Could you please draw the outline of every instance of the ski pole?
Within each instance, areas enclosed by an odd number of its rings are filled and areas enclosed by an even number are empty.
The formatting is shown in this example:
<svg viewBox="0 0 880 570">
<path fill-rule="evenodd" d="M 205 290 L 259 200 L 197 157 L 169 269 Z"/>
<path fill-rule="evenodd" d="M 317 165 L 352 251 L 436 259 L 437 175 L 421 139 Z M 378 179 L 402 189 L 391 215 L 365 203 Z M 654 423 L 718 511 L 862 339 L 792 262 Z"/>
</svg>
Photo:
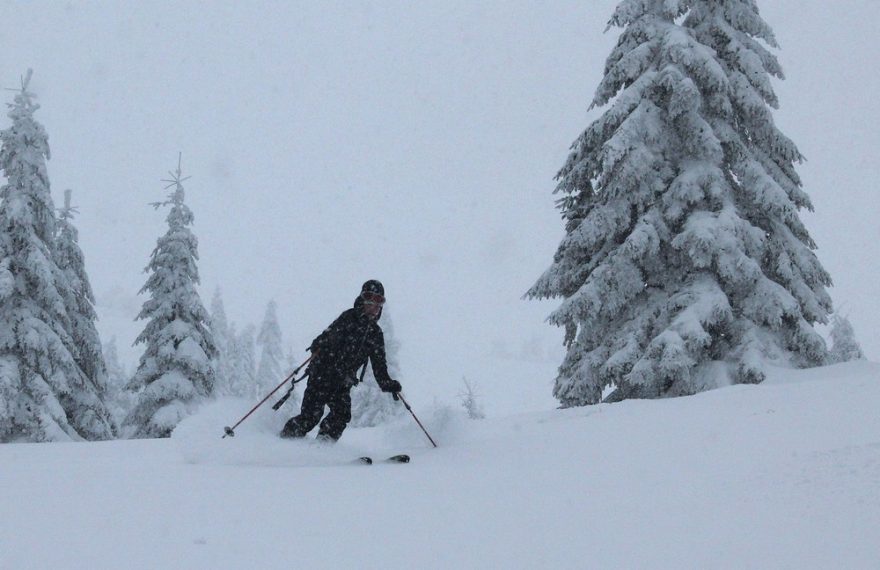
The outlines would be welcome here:
<svg viewBox="0 0 880 570">
<path fill-rule="evenodd" d="M 314 355 L 312 355 L 287 377 L 274 389 L 237 422 L 231 427 L 228 426 L 224 427 L 224 434 L 221 439 L 228 437 L 226 436 L 234 437 L 234 429 L 240 425 L 244 421 L 286 383 L 294 377 L 305 365 L 309 363 Z"/>
<path fill-rule="evenodd" d="M 437 448 L 437 445 L 412 410 L 410 406 L 407 402 L 403 397 L 401 393 L 393 394 L 398 397 L 412 416 L 418 425 L 425 434 L 434 447 Z"/>
</svg>

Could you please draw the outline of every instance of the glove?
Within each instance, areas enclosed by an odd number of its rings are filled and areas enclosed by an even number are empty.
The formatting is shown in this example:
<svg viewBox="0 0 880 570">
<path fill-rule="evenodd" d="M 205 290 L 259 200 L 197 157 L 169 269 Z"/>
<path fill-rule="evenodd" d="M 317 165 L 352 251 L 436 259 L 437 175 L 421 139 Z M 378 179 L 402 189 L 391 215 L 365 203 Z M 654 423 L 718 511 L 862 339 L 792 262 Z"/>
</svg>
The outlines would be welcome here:
<svg viewBox="0 0 880 570">
<path fill-rule="evenodd" d="M 402 387 L 400 383 L 395 380 L 391 380 L 391 381 L 380 387 L 383 392 L 397 393 L 402 391 Z"/>
</svg>

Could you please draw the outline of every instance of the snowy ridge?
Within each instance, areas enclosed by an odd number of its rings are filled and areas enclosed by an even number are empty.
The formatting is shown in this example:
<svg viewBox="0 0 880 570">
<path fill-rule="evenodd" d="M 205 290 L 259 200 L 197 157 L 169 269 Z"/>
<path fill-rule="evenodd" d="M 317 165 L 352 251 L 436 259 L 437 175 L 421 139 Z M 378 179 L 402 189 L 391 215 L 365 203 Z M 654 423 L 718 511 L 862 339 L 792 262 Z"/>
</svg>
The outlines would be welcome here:
<svg viewBox="0 0 880 570">
<path fill-rule="evenodd" d="M 762 385 L 737 385 L 684 398 L 634 401 L 470 421 L 461 412 L 444 409 L 415 409 L 441 447 L 433 451 L 411 422 L 347 431 L 338 445 L 330 448 L 280 440 L 273 436 L 290 411 L 261 410 L 236 430 L 236 438 L 221 440 L 222 430 L 249 409 L 248 402 L 220 399 L 181 423 L 170 440 L 141 440 L 67 444 L 21 444 L 0 446 L 0 505 L 0 568 L 264 568 L 802 568 L 873 568 L 880 557 L 880 417 L 880 365 L 862 361 L 803 371 L 771 369 Z M 335 466 L 362 453 L 410 452 L 411 465 Z"/>
</svg>

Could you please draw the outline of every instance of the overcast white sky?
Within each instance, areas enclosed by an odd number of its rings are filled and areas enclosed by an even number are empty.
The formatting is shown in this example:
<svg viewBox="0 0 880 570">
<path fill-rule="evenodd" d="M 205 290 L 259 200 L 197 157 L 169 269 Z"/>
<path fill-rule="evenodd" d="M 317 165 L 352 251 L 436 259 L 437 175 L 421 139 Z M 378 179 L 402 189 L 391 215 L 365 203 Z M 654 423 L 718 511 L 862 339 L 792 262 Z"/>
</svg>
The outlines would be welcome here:
<svg viewBox="0 0 880 570">
<path fill-rule="evenodd" d="M 195 212 L 204 303 L 220 285 L 231 321 L 258 324 L 268 299 L 275 298 L 287 339 L 301 358 L 311 338 L 351 303 L 365 279 L 383 280 L 401 349 L 402 382 L 413 398 L 452 400 L 464 376 L 477 383 L 491 412 L 552 407 L 551 383 L 562 356 L 561 332 L 542 321 L 557 303 L 525 302 L 519 298 L 549 264 L 563 232 L 551 192 L 570 143 L 602 110 L 586 111 L 618 30 L 602 33 L 617 1 L 594 0 L 587 2 L 28 2 L 6 3 L 0 21 L 0 84 L 14 88 L 28 66 L 36 70 L 32 86 L 43 108 L 36 115 L 49 131 L 52 154 L 48 169 L 57 203 L 68 187 L 81 211 L 77 221 L 105 337 L 117 335 L 122 353 L 132 365 L 141 352 L 128 346 L 143 326 L 132 321 L 143 300 L 134 296 L 146 280 L 142 270 L 165 224 L 163 215 L 146 205 L 165 196 L 162 182 L 182 151 L 188 203 Z M 880 201 L 876 189 L 880 120 L 877 28 L 880 23 L 880 2 L 873 0 L 760 0 L 761 12 L 776 32 L 787 80 L 775 83 L 782 103 L 775 120 L 809 159 L 799 170 L 817 211 L 804 217 L 836 286 L 830 291 L 838 307 L 849 314 L 869 358 L 880 360 L 878 278 Z"/>
</svg>

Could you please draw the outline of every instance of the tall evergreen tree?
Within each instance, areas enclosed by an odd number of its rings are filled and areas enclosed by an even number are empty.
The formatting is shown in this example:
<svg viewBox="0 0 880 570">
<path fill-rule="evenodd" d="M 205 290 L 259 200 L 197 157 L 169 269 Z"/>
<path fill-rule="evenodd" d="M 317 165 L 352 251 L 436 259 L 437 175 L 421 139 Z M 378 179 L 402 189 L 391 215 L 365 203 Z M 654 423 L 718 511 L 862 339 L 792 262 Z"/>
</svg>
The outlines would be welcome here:
<svg viewBox="0 0 880 570">
<path fill-rule="evenodd" d="M 363 382 L 354 387 L 351 392 L 352 404 L 352 416 L 351 425 L 355 427 L 373 427 L 397 418 L 403 413 L 404 408 L 400 403 L 393 400 L 389 394 L 381 391 L 374 377 L 371 366 L 368 365 Z M 396 337 L 391 317 L 386 306 L 380 317 L 379 324 L 384 334 L 387 364 L 390 377 L 398 380 L 400 376 L 398 355 L 400 344 Z"/>
<path fill-rule="evenodd" d="M 0 132 L 0 160 L 7 182 L 0 190 L 0 441 L 45 441 L 91 439 L 106 439 L 113 436 L 112 423 L 102 398 L 102 388 L 97 375 L 88 375 L 79 365 L 83 362 L 73 330 L 76 319 L 70 316 L 68 300 L 76 298 L 76 291 L 67 281 L 67 275 L 57 264 L 54 249 L 56 218 L 46 166 L 50 154 L 46 130 L 32 116 L 39 107 L 28 87 L 32 73 L 29 69 L 7 115 L 14 121 L 11 127 Z"/>
<path fill-rule="evenodd" d="M 230 330 L 219 286 L 215 291 L 211 301 L 210 318 L 211 330 L 217 350 L 215 385 L 215 395 L 230 395 L 232 374 L 233 374 L 231 353 L 234 335 Z"/>
<path fill-rule="evenodd" d="M 256 376 L 256 382 L 261 392 L 267 392 L 279 384 L 285 378 L 282 374 L 284 363 L 284 355 L 282 347 L 282 335 L 277 316 L 277 305 L 273 299 L 268 305 L 256 341 L 260 348 L 261 354 Z"/>
<path fill-rule="evenodd" d="M 563 304 L 547 320 L 566 329 L 567 354 L 559 370 L 553 393 L 565 406 L 598 403 L 605 387 L 615 385 L 623 397 L 652 397 L 693 393 L 722 382 L 759 382 L 764 378 L 763 363 L 768 360 L 805 367 L 823 362 L 827 349 L 812 325 L 826 321 L 832 303 L 826 291 L 831 279 L 814 254 L 815 245 L 799 218 L 799 208 L 812 208 L 794 166 L 803 159 L 794 144 L 775 127 L 770 109 L 778 106 L 769 76 L 783 77 L 778 61 L 765 46 L 776 47 L 771 29 L 760 17 L 755 0 L 623 0 L 608 23 L 624 29 L 608 60 L 592 106 L 612 105 L 573 144 L 569 158 L 557 177 L 560 208 L 567 232 L 550 267 L 526 295 L 533 298 L 563 297 Z M 718 369 L 726 370 L 727 379 L 717 379 Z"/>
<path fill-rule="evenodd" d="M 76 349 L 75 360 L 103 400 L 107 391 L 107 372 L 100 338 L 95 324 L 98 318 L 94 307 L 95 299 L 85 267 L 84 255 L 78 244 L 78 231 L 72 222 L 77 209 L 71 205 L 72 190 L 67 189 L 65 193 L 65 202 L 59 213 L 54 246 L 54 257 L 67 282 L 65 302 L 70 320 L 70 333 Z"/>
<path fill-rule="evenodd" d="M 137 318 L 149 321 L 134 343 L 146 345 L 137 370 L 129 386 L 139 391 L 137 403 L 124 421 L 131 437 L 168 437 L 176 425 L 191 412 L 191 407 L 213 393 L 215 377 L 213 362 L 216 356 L 216 348 L 208 326 L 209 317 L 195 288 L 199 282 L 197 240 L 190 230 L 194 217 L 186 205 L 180 164 L 167 182 L 170 193 L 165 201 L 153 204 L 155 208 L 171 206 L 167 217 L 168 231 L 158 240 L 145 271 L 151 274 L 141 291 L 150 295 Z"/>
<path fill-rule="evenodd" d="M 230 394 L 234 396 L 249 399 L 253 399 L 260 395 L 261 390 L 257 384 L 256 375 L 257 369 L 255 335 L 256 337 L 256 328 L 251 324 L 247 324 L 239 334 L 234 334 L 231 354 L 232 370 L 232 377 L 230 381 Z M 234 324 L 231 329 L 234 331 Z"/>
<path fill-rule="evenodd" d="M 126 416 L 135 405 L 135 396 L 133 392 L 126 389 L 129 379 L 124 366 L 121 362 L 118 353 L 116 336 L 114 336 L 102 346 L 103 357 L 106 364 L 107 378 L 107 395 L 105 401 L 116 426 L 121 426 Z"/>
</svg>

